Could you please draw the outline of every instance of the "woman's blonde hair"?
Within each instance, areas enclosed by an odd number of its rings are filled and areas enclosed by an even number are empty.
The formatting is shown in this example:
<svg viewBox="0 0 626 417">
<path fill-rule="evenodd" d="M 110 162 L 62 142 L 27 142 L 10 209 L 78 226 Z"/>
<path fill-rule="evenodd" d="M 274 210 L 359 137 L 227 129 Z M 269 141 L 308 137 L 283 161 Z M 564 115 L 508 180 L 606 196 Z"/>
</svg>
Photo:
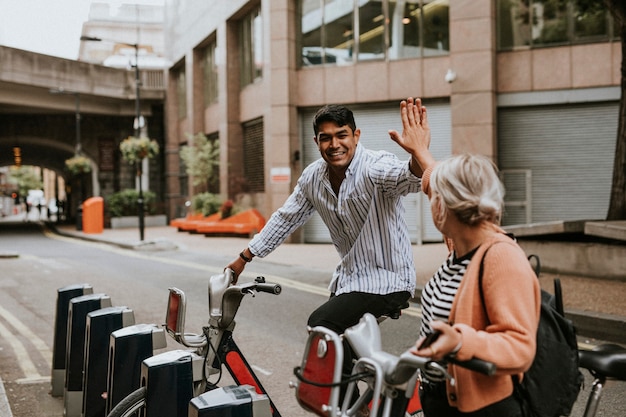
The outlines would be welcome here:
<svg viewBox="0 0 626 417">
<path fill-rule="evenodd" d="M 468 154 L 461 154 L 447 159 L 437 164 L 432 171 L 430 178 L 431 197 L 440 199 L 442 211 L 449 211 L 454 213 L 461 222 L 470 225 L 474 225 L 482 221 L 488 221 L 499 224 L 501 219 L 504 202 L 504 188 L 499 178 L 497 168 L 491 160 L 484 156 Z"/>
</svg>

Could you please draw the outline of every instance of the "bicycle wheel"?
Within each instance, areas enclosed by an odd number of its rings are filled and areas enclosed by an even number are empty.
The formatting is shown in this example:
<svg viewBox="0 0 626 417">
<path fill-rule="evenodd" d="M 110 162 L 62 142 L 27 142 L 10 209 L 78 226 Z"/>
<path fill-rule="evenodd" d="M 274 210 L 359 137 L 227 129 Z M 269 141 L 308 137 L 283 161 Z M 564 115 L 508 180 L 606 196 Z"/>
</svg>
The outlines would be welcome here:
<svg viewBox="0 0 626 417">
<path fill-rule="evenodd" d="M 146 394 L 146 390 L 145 386 L 139 388 L 120 401 L 109 413 L 107 417 L 124 417 L 139 416 L 143 415 L 143 411 L 145 408 Z"/>
</svg>

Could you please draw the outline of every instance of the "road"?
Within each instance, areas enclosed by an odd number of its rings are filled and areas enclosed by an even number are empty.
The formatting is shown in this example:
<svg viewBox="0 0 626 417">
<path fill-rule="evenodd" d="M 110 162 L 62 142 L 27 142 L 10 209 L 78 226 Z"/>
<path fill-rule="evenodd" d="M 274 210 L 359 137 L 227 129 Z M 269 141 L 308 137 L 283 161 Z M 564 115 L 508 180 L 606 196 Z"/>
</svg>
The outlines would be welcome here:
<svg viewBox="0 0 626 417">
<path fill-rule="evenodd" d="M 0 254 L 8 255 L 1 259 L 0 292 L 0 374 L 15 417 L 63 417 L 64 399 L 49 395 L 54 324 L 57 289 L 73 284 L 90 283 L 96 292 L 108 293 L 114 306 L 127 306 L 133 310 L 136 323 L 162 324 L 165 315 L 168 287 L 175 286 L 186 292 L 188 301 L 186 331 L 199 331 L 207 319 L 207 281 L 210 275 L 220 272 L 230 259 L 189 251 L 136 252 L 109 245 L 89 242 L 44 233 L 33 224 L 0 225 Z M 281 283 L 284 292 L 278 298 L 264 294 L 245 298 L 237 318 L 235 337 L 248 360 L 253 365 L 283 416 L 288 417 L 311 416 L 297 405 L 293 391 L 289 388 L 293 367 L 299 365 L 306 336 L 304 325 L 310 312 L 329 296 L 325 288 L 327 278 L 312 270 L 258 263 L 249 267 L 241 281 L 262 274 L 269 280 Z M 384 345 L 390 352 L 399 353 L 413 343 L 418 327 L 417 310 L 414 306 L 398 320 L 388 320 L 382 326 Z M 622 382 L 607 386 L 603 403 L 601 416 L 614 417 L 626 415 L 626 406 L 620 396 L 626 386 Z M 181 348 L 170 339 L 166 349 Z M 572 416 L 582 416 L 579 405 Z M 587 381 L 585 393 L 591 384 Z"/>
</svg>

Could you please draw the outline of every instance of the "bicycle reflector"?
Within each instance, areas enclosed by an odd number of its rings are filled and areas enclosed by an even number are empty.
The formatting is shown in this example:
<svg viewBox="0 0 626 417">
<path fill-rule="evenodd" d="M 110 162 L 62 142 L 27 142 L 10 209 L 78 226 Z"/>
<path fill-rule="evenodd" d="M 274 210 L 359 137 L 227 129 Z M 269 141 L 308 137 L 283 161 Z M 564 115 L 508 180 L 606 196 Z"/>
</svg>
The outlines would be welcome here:
<svg viewBox="0 0 626 417">
<path fill-rule="evenodd" d="M 169 289 L 169 296 L 166 316 L 165 325 L 167 331 L 175 340 L 179 340 L 180 336 L 184 334 L 184 328 L 185 308 L 186 304 L 184 292 L 174 287 Z"/>
</svg>

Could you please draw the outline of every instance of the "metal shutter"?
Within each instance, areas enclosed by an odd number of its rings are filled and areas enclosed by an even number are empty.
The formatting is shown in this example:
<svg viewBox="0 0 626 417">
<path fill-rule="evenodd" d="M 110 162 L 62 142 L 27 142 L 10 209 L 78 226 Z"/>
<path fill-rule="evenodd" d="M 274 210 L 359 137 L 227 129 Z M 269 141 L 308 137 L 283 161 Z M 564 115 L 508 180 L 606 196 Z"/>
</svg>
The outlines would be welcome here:
<svg viewBox="0 0 626 417">
<path fill-rule="evenodd" d="M 498 111 L 499 168 L 505 173 L 504 180 L 508 199 L 518 200 L 528 191 L 531 214 L 530 219 L 532 223 L 563 220 L 604 219 L 607 213 L 609 202 L 617 129 L 619 104 L 614 102 L 549 106 L 502 108 Z M 525 223 L 525 212 L 519 207 L 505 208 L 504 225 Z M 521 189 L 527 186 L 525 182 L 512 176 L 507 180 L 506 170 L 528 170 L 530 190 Z"/>
<path fill-rule="evenodd" d="M 401 132 L 402 128 L 399 113 L 399 102 L 386 105 L 377 107 L 352 106 L 357 127 L 361 130 L 361 141 L 368 149 L 377 150 L 386 150 L 396 155 L 403 160 L 408 160 L 408 154 L 389 138 L 388 129 L 395 129 Z M 420 244 L 424 241 L 441 241 L 441 234 L 435 227 L 432 221 L 429 200 L 422 194 L 409 194 L 404 200 L 405 214 L 412 242 Z M 432 133 L 431 150 L 437 160 L 449 156 L 451 152 L 451 128 L 449 104 L 435 103 L 426 103 Z M 317 109 L 309 109 L 301 112 L 301 123 L 303 143 L 304 164 L 307 165 L 321 157 L 313 139 L 314 135 L 312 124 L 312 120 Z M 311 220 L 304 227 L 305 242 L 310 243 L 327 243 L 331 242 L 328 230 L 319 216 L 315 214 Z"/>
</svg>

